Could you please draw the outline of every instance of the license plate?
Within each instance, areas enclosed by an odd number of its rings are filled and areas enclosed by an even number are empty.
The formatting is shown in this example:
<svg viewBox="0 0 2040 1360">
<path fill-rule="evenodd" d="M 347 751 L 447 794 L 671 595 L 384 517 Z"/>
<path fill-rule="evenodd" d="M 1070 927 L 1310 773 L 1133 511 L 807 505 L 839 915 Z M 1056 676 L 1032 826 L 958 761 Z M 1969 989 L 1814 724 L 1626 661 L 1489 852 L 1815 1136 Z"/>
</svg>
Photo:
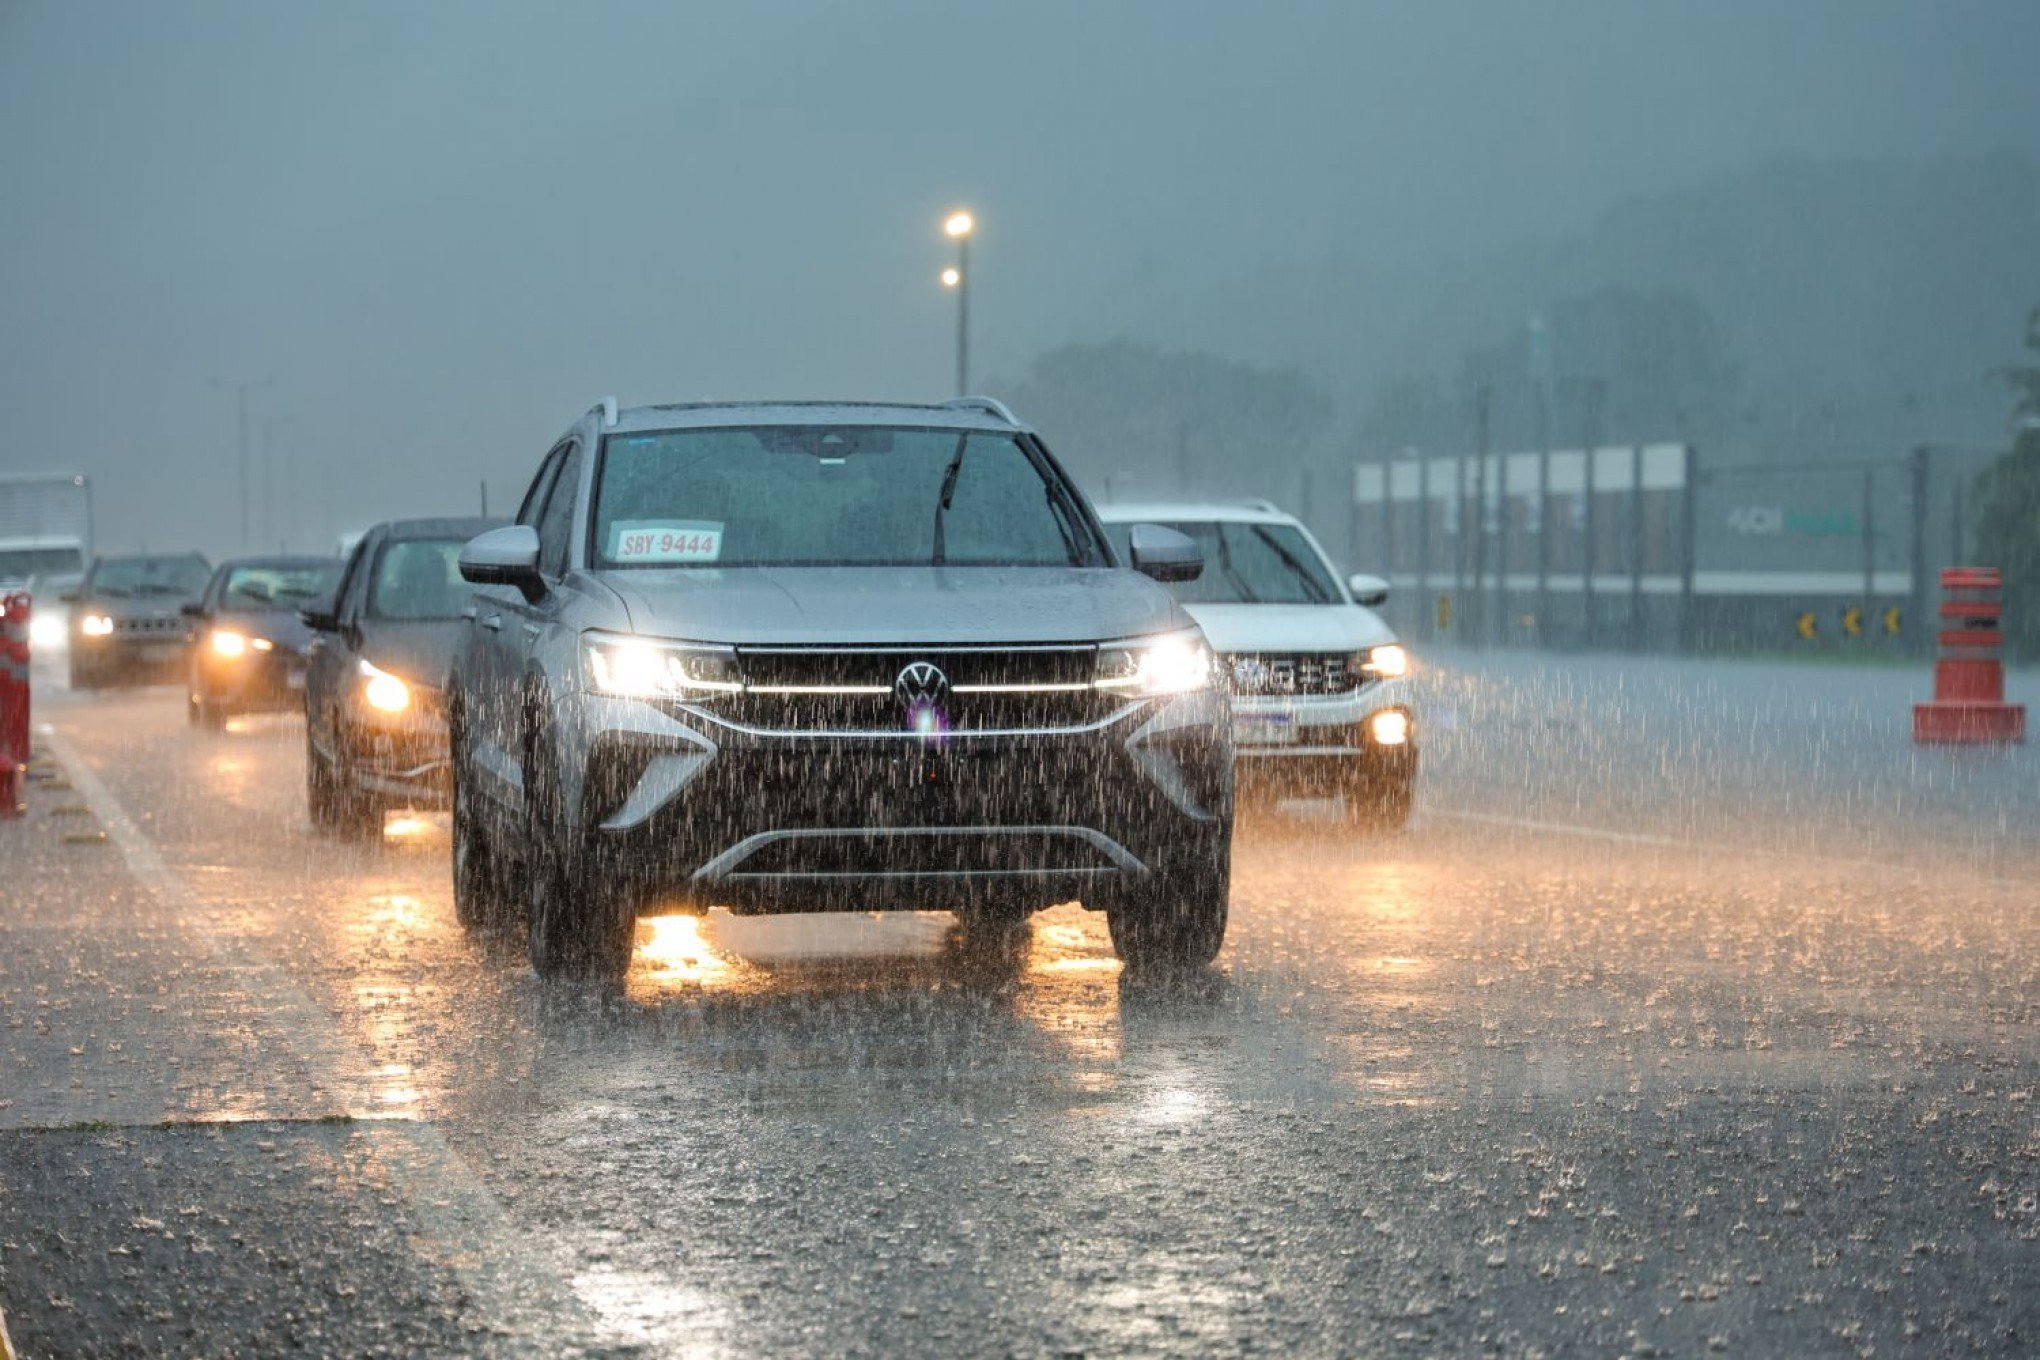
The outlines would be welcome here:
<svg viewBox="0 0 2040 1360">
<path fill-rule="evenodd" d="M 1292 745 L 1298 741 L 1297 728 L 1287 716 L 1273 717 L 1236 717 L 1233 726 L 1235 744 L 1245 746 Z"/>
<path fill-rule="evenodd" d="M 168 661 L 181 655 L 185 648 L 179 643 L 150 643 L 142 646 L 139 651 L 140 659 L 146 663 Z"/>
</svg>

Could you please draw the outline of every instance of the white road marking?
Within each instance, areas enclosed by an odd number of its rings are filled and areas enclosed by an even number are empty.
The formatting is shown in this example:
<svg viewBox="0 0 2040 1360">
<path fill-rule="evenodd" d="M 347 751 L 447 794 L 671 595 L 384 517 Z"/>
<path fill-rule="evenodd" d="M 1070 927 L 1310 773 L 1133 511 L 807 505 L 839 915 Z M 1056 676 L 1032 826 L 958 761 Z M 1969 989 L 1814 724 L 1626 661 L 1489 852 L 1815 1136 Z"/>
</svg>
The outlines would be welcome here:
<svg viewBox="0 0 2040 1360">
<path fill-rule="evenodd" d="M 179 923 L 262 998 L 265 1020 L 312 1073 L 331 1075 L 333 1085 L 362 1095 L 350 1114 L 382 1122 L 371 1145 L 380 1168 L 422 1231 L 409 1240 L 422 1257 L 452 1272 L 468 1292 L 478 1317 L 493 1329 L 558 1345 L 560 1335 L 594 1334 L 597 1325 L 554 1265 L 533 1248 L 531 1235 L 432 1124 L 391 1118 L 366 1097 L 375 1087 L 372 1055 L 347 1040 L 344 1021 L 297 985 L 278 961 L 260 956 L 246 939 L 224 927 L 176 874 L 93 769 L 55 728 L 45 724 L 40 734 L 83 800 L 90 805 L 137 881 L 166 907 Z"/>
</svg>

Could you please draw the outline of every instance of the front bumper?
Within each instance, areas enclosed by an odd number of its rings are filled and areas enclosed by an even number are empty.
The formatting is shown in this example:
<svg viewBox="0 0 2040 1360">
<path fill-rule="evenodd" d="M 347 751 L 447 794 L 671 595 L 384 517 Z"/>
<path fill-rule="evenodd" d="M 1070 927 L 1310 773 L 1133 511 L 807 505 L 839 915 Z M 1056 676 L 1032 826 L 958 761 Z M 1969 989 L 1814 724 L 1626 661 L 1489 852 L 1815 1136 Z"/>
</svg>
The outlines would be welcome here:
<svg viewBox="0 0 2040 1360">
<path fill-rule="evenodd" d="M 304 658 L 280 648 L 266 652 L 251 651 L 235 658 L 217 657 L 201 647 L 197 652 L 197 694 L 207 700 L 241 711 L 268 710 L 285 711 L 302 707 L 305 671 Z"/>
<path fill-rule="evenodd" d="M 1329 794 L 1376 779 L 1413 777 L 1418 760 L 1420 725 L 1411 682 L 1405 678 L 1373 682 L 1341 695 L 1285 697 L 1235 696 L 1232 705 L 1238 777 L 1244 787 Z M 1390 745 L 1377 740 L 1371 720 L 1386 712 L 1399 712 L 1407 720 L 1404 741 Z"/>
<path fill-rule="evenodd" d="M 138 633 L 91 636 L 74 629 L 70 641 L 70 658 L 79 668 L 98 675 L 164 675 L 176 673 L 188 654 L 189 645 L 181 635 Z"/>
<path fill-rule="evenodd" d="M 1037 731 L 954 733 L 938 740 L 907 733 L 804 733 L 737 728 L 704 709 L 582 696 L 579 810 L 604 866 L 650 899 L 663 896 L 752 910 L 796 911 L 1009 901 L 1040 905 L 1077 898 L 1093 906 L 1174 856 L 1231 834 L 1232 750 L 1226 697 L 1216 692 L 1132 702 L 1088 726 Z"/>
<path fill-rule="evenodd" d="M 368 717 L 351 720 L 345 732 L 347 777 L 356 788 L 390 803 L 419 808 L 443 808 L 449 805 L 451 788 L 450 745 L 448 729 L 442 714 L 435 708 L 411 711 L 391 718 Z"/>
</svg>

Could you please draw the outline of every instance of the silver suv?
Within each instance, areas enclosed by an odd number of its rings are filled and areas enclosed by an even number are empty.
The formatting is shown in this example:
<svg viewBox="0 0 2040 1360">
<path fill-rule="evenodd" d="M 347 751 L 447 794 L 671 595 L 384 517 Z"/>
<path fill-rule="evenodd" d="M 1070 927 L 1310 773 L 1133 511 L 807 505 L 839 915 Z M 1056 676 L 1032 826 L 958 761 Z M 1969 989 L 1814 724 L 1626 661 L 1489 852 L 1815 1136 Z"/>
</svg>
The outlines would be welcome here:
<svg viewBox="0 0 2040 1360">
<path fill-rule="evenodd" d="M 1204 965 L 1217 953 L 1227 921 L 1233 745 L 1225 690 L 1198 626 L 1158 582 L 1194 578 L 1203 562 L 1194 542 L 1160 526 L 1135 526 L 1121 560 L 1087 503 L 1036 436 L 995 402 L 975 397 L 937 406 L 854 404 L 704 404 L 591 410 L 548 453 L 513 525 L 475 538 L 460 555 L 461 573 L 478 587 L 450 678 L 456 903 L 465 922 L 484 924 L 524 912 L 538 972 L 620 974 L 630 960 L 636 916 L 648 912 L 951 909 L 970 931 L 1010 933 L 1035 909 L 1072 899 L 1106 913 L 1115 947 L 1131 967 Z"/>
</svg>

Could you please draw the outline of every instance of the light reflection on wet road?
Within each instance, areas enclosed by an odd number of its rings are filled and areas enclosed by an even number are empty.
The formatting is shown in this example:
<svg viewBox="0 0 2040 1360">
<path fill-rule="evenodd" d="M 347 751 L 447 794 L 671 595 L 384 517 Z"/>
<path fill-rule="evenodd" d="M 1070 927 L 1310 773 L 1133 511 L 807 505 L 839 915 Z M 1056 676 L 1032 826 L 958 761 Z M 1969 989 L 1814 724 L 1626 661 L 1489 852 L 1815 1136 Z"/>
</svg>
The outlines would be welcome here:
<svg viewBox="0 0 2040 1360">
<path fill-rule="evenodd" d="M 181 906 L 138 890 L 117 847 L 57 849 L 45 812 L 4 833 L 26 869 L 5 897 L 0 1044 L 14 1082 L 0 1102 L 12 1197 L 0 1203 L 0 1298 L 29 1350 L 68 1338 L 178 1350 L 150 1301 L 217 1287 L 218 1326 L 281 1340 L 275 1292 L 232 1286 L 249 1250 L 294 1258 L 302 1289 L 376 1288 L 411 1301 L 402 1320 L 333 1299 L 319 1317 L 346 1344 L 517 1352 L 537 1329 L 548 1345 L 683 1355 L 1556 1349 L 1849 1353 L 1924 1336 L 1928 1350 L 2017 1350 L 2040 1331 L 2033 1302 L 2013 1278 L 2033 1261 L 2040 923 L 2033 755 L 1922 765 L 1869 718 L 1883 692 L 1837 702 L 1852 742 L 1811 764 L 1778 753 L 1829 749 L 1763 668 L 1705 667 L 1690 704 L 1652 698 L 1658 673 L 1501 660 L 1438 677 L 1454 725 L 1434 738 L 1427 813 L 1405 837 L 1352 840 L 1307 809 L 1244 834 L 1237 853 L 1232 936 L 1215 971 L 1162 987 L 1124 979 L 1097 916 L 1062 906 L 1004 952 L 962 940 L 947 914 L 648 920 L 627 984 L 614 995 L 537 984 L 514 937 L 470 938 L 452 918 L 443 815 L 393 816 L 373 846 L 316 839 L 302 809 L 302 730 L 292 719 L 238 719 L 223 736 L 188 730 L 170 693 L 55 698 L 43 708 L 188 896 Z M 187 1134 L 153 1124 L 263 1120 L 206 1155 L 283 1166 L 234 1251 L 152 1274 L 135 1307 L 94 1306 L 47 1246 L 47 1223 L 98 1156 L 185 1165 Z M 113 1253 L 159 1191 L 102 1173 L 81 1238 Z M 290 1227 L 330 1212 L 373 1249 L 326 1259 Z M 488 1302 L 519 1271 L 557 1291 L 554 1305 L 505 1319 Z M 1703 841 L 1729 851 L 1533 831 L 1460 813 Z M 192 1170 L 194 1204 L 232 1195 Z M 1752 731 L 1717 737 L 1728 712 L 1752 714 Z"/>
</svg>

